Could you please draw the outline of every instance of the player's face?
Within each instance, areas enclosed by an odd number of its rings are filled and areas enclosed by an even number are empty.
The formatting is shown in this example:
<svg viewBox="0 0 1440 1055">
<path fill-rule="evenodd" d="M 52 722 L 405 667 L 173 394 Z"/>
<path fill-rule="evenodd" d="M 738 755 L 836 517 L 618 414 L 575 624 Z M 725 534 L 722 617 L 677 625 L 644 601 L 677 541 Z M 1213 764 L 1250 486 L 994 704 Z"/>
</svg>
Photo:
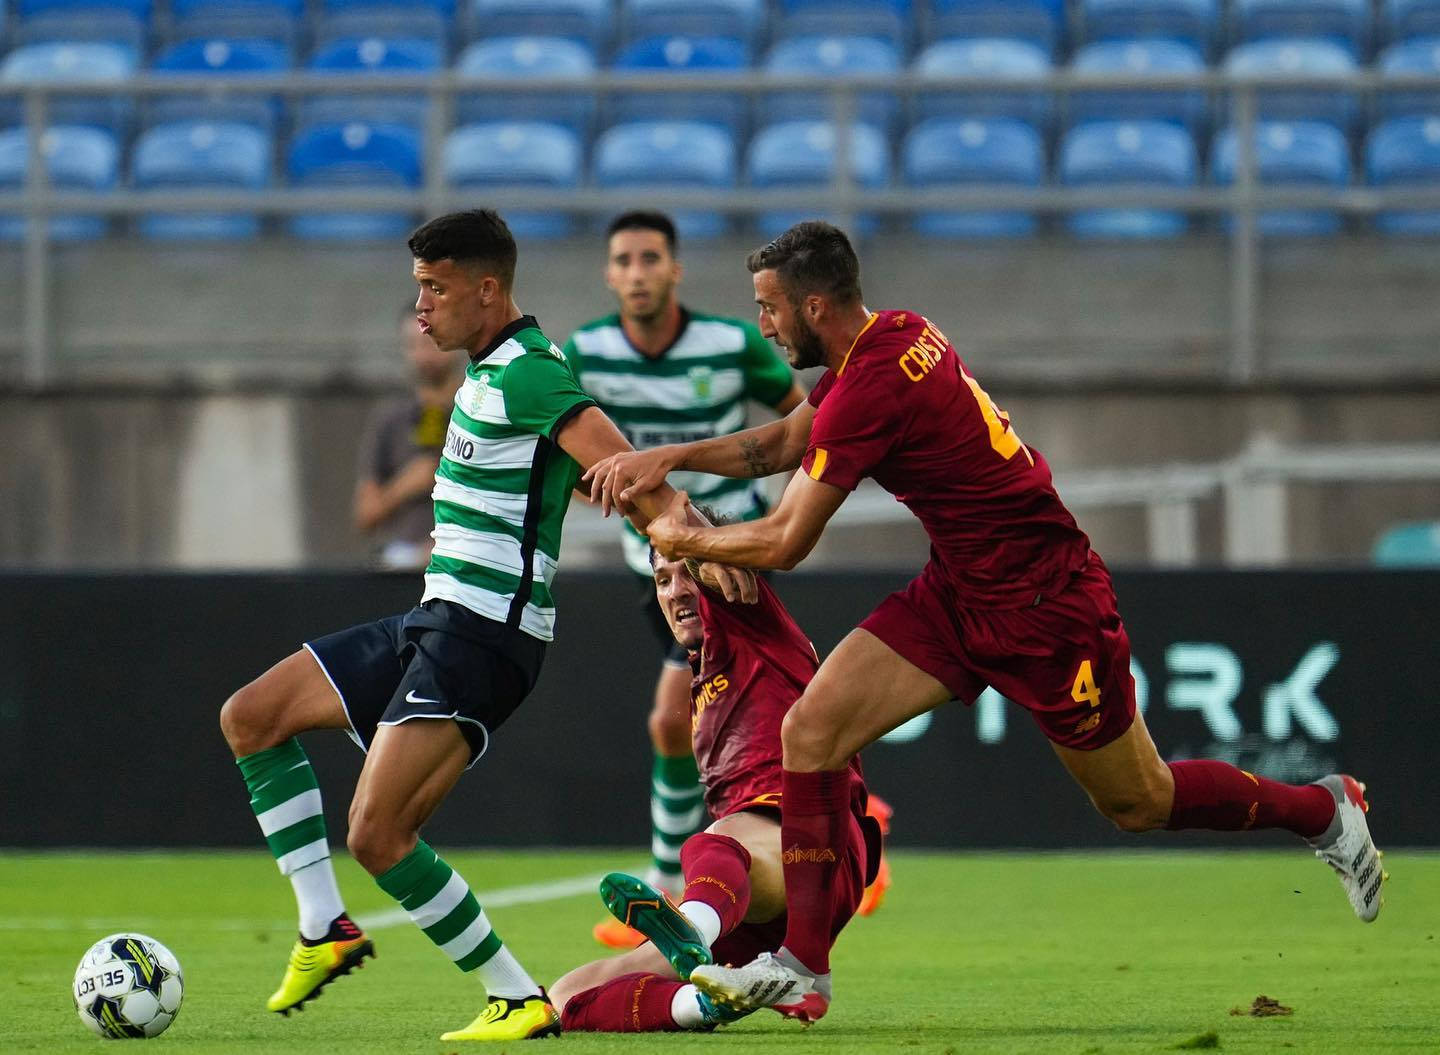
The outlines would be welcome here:
<svg viewBox="0 0 1440 1055">
<path fill-rule="evenodd" d="M 652 563 L 657 599 L 667 622 L 677 642 L 687 649 L 697 650 L 703 641 L 703 628 L 699 615 L 698 586 L 682 561 L 670 561 L 656 553 Z"/>
<path fill-rule="evenodd" d="M 410 364 L 415 377 L 420 383 L 432 385 L 437 384 L 449 378 L 457 362 L 456 353 L 452 351 L 442 351 L 430 337 L 411 318 L 401 327 L 401 337 L 406 357 Z"/>
<path fill-rule="evenodd" d="M 669 307 L 681 275 L 680 265 L 670 251 L 664 235 L 656 230 L 620 230 L 610 237 L 605 275 L 607 284 L 617 297 L 622 316 L 644 322 L 658 318 Z"/>
<path fill-rule="evenodd" d="M 478 269 L 466 268 L 449 259 L 433 262 L 426 262 L 416 259 L 412 271 L 420 290 L 415 304 L 419 331 L 428 336 L 440 350 L 448 352 L 458 349 L 475 350 L 486 324 L 487 309 L 500 294 L 499 285 L 495 278 Z"/>
<path fill-rule="evenodd" d="M 805 369 L 824 364 L 824 346 L 819 336 L 792 302 L 773 269 L 766 269 L 753 274 L 756 302 L 759 306 L 759 330 L 786 353 L 786 357 L 793 369 Z"/>
</svg>

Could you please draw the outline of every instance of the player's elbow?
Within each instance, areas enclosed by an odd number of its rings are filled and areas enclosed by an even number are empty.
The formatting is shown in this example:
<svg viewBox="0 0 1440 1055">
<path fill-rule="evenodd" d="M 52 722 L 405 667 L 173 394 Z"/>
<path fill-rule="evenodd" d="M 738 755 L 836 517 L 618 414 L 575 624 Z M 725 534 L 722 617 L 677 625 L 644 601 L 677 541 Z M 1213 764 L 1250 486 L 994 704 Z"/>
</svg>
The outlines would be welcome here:
<svg viewBox="0 0 1440 1055">
<path fill-rule="evenodd" d="M 806 558 L 814 548 L 816 538 L 788 528 L 781 531 L 772 550 L 772 559 L 767 566 L 786 571 L 792 570 Z"/>
</svg>

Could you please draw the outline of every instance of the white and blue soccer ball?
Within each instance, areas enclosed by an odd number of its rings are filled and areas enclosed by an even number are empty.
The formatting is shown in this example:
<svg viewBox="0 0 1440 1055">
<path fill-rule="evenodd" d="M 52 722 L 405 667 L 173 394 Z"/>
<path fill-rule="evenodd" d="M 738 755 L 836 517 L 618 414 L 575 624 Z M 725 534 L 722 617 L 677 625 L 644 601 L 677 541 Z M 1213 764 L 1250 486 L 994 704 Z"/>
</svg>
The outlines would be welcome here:
<svg viewBox="0 0 1440 1055">
<path fill-rule="evenodd" d="M 114 1039 L 147 1039 L 165 1032 L 178 1013 L 183 995 L 183 979 L 179 962 L 169 949 L 151 937 L 133 933 L 121 933 L 108 936 L 95 943 L 82 957 L 74 977 L 73 996 L 80 1019 L 99 1036 Z"/>
</svg>

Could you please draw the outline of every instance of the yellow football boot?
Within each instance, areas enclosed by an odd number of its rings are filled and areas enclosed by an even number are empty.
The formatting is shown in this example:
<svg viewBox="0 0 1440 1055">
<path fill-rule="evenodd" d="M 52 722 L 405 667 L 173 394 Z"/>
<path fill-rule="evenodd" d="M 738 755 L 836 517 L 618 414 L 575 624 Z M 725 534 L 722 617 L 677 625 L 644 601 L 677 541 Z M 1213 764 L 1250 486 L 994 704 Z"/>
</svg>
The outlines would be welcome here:
<svg viewBox="0 0 1440 1055">
<path fill-rule="evenodd" d="M 267 1010 L 287 1015 L 292 1010 L 301 1010 L 306 1001 L 316 998 L 329 982 L 362 966 L 365 958 L 375 956 L 373 942 L 346 916 L 342 915 L 333 924 L 325 940 L 311 945 L 300 939 L 292 949 L 288 965 L 280 987 L 267 1001 Z"/>
<path fill-rule="evenodd" d="M 463 1029 L 445 1033 L 441 1037 L 441 1041 L 462 1041 L 499 1042 L 559 1036 L 561 1032 L 559 1015 L 542 989 L 541 994 L 521 999 L 493 997 L 473 1022 Z"/>
</svg>

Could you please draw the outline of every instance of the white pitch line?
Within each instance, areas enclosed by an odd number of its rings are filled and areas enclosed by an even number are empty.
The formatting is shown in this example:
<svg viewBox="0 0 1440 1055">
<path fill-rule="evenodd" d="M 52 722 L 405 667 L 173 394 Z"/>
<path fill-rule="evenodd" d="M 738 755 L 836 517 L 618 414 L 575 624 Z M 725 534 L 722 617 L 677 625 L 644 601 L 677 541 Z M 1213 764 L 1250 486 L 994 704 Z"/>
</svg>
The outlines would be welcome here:
<svg viewBox="0 0 1440 1055">
<path fill-rule="evenodd" d="M 0 931 L 20 932 L 86 930 L 99 932 L 144 931 L 184 926 L 222 931 L 285 930 L 293 929 L 293 921 L 280 922 L 231 918 L 194 919 L 147 917 L 34 918 L 0 917 Z M 596 892 L 602 874 L 596 874 L 474 892 L 482 907 L 495 908 L 546 902 Z M 410 918 L 406 910 L 394 908 L 358 916 L 355 921 L 367 930 L 381 930 L 408 922 Z"/>
</svg>

